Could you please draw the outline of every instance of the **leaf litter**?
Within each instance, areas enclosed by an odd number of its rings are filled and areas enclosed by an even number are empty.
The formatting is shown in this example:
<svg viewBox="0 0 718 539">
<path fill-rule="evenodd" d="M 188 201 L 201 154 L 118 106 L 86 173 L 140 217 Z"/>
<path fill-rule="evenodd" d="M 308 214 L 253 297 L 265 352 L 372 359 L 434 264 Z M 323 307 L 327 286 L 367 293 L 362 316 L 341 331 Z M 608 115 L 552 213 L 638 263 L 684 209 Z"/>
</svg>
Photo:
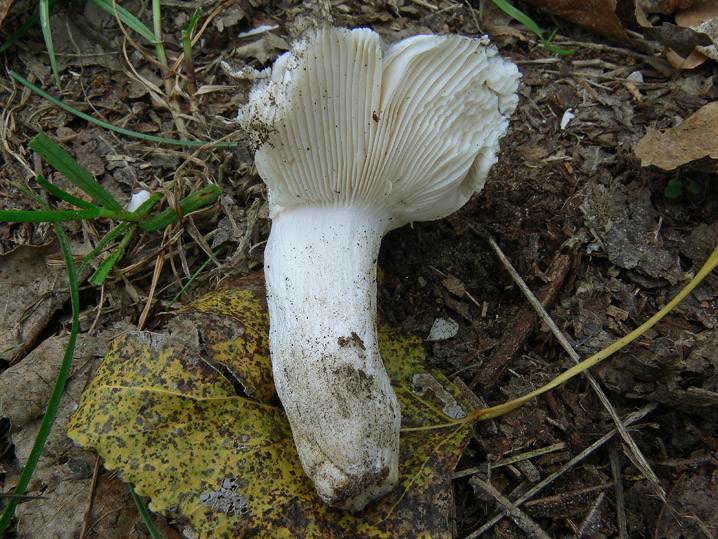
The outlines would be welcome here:
<svg viewBox="0 0 718 539">
<path fill-rule="evenodd" d="M 544 51 L 530 32 L 506 17 L 499 19 L 489 2 L 482 21 L 468 3 L 409 2 L 381 3 L 371 7 L 348 0 L 328 8 L 338 25 L 391 28 L 391 32 L 456 32 L 473 35 L 487 29 L 503 54 L 513 57 L 524 74 L 521 104 L 484 192 L 453 218 L 393 232 L 384 242 L 380 263 L 386 277 L 380 307 L 391 324 L 426 336 L 435 318 L 459 319 L 459 333 L 452 339 L 432 343 L 428 364 L 469 380 L 484 367 L 487 354 L 508 335 L 522 301 L 480 242 L 464 234 L 468 223 L 491 231 L 535 290 L 545 282 L 548 262 L 562 253 L 571 260 L 569 273 L 550 312 L 585 354 L 624 334 L 676 293 L 682 282 L 672 285 L 636 267 L 629 269 L 613 263 L 587 226 L 577 193 L 588 184 L 621 193 L 634 181 L 646 188 L 664 251 L 677 256 L 687 278 L 715 242 L 715 163 L 704 159 L 682 165 L 670 173 L 641 165 L 633 151 L 648 127 L 665 134 L 718 95 L 713 64 L 708 61 L 690 73 L 673 71 L 660 43 L 635 36 L 640 29 L 621 14 L 620 22 L 632 31 L 633 43 L 607 42 L 526 7 L 544 29 L 560 25 L 556 41 L 574 40 L 575 57 L 556 58 Z M 266 214 L 248 219 L 262 203 L 262 188 L 248 156 L 218 152 L 183 165 L 187 155 L 116 139 L 112 142 L 126 164 L 121 170 L 103 144 L 95 144 L 106 170 L 100 181 L 122 201 L 138 188 L 165 189 L 169 180 L 180 180 L 178 193 L 211 180 L 217 163 L 225 164 L 226 197 L 233 196 L 243 244 L 230 256 L 217 258 L 218 267 L 195 282 L 194 298 L 231 273 L 243 273 L 261 266 L 261 243 L 267 232 Z M 568 383 L 538 402 L 488 424 L 480 424 L 463 457 L 463 467 L 502 460 L 532 447 L 565 443 L 568 449 L 531 460 L 544 478 L 611 427 L 592 394 L 580 383 Z M 239 40 L 236 33 L 265 25 L 282 24 L 273 33 L 288 40 L 285 24 L 298 15 L 317 13 L 312 6 L 290 1 L 286 12 L 271 6 L 226 5 L 212 22 L 218 31 L 197 47 L 196 61 L 203 63 L 204 90 L 186 106 L 196 122 L 187 124 L 197 138 L 226 133 L 215 118 L 233 116 L 247 94 L 243 88 L 228 90 L 215 61 L 255 38 Z M 639 441 L 668 492 L 683 476 L 687 485 L 702 484 L 693 478 L 710 477 L 716 461 L 704 456 L 716 442 L 715 413 L 685 413 L 668 395 L 651 417 L 662 429 L 643 428 Z M 162 103 L 152 102 L 147 89 L 124 74 L 90 62 L 66 76 L 64 97 L 113 120 L 152 134 L 171 134 L 176 126 Z M 4 176 L 24 184 L 24 144 L 41 129 L 90 157 L 90 145 L 75 146 L 68 124 L 79 140 L 88 129 L 35 97 L 14 99 L 8 78 L 1 91 L 9 107 L 3 121 Z M 687 357 L 704 345 L 690 338 L 716 326 L 715 279 L 709 279 L 650 334 L 626 353 L 625 361 L 651 354 L 650 339 L 665 337 L 669 342 L 654 349 Z M 100 327 L 123 317 L 136 318 L 143 306 L 152 271 L 146 261 L 153 260 L 161 238 L 150 234 L 127 255 L 131 271 L 112 276 L 104 292 L 86 290 L 82 299 L 101 312 Z M 543 384 L 563 363 L 542 326 L 526 335 L 492 390 L 481 395 L 493 405 Z M 552 486 L 549 496 L 572 510 L 540 511 L 536 504 L 524 511 L 553 535 L 570 534 L 596 504 L 586 496 L 568 500 L 576 484 L 599 488 L 611 479 L 602 471 L 607 458 L 603 450 Z M 654 497 L 626 454 L 619 452 L 617 463 L 626 491 L 626 525 L 631 536 L 660 534 L 672 517 Z M 623 414 L 675 383 L 684 394 L 710 388 L 710 371 L 694 360 L 686 372 L 646 381 L 647 369 L 632 378 L 620 378 L 627 393 L 610 397 Z M 493 520 L 495 535 L 521 534 L 511 523 L 491 516 L 495 506 L 476 495 L 467 479 L 455 480 L 457 535 L 464 535 Z M 186 234 L 170 248 L 153 309 L 161 311 L 180 286 L 174 282 L 190 276 L 202 261 L 201 252 Z M 10 67 L 49 80 L 50 71 L 40 36 L 27 39 L 28 48 L 7 56 Z M 513 491 L 531 476 L 508 465 L 494 472 L 490 482 L 518 505 L 521 497 Z M 201 218 L 190 216 L 188 227 L 214 247 L 223 241 L 216 229 L 222 210 Z M 609 489 L 599 510 L 604 534 L 616 536 L 613 493 Z M 143 77 L 162 85 L 154 67 L 133 52 L 124 60 Z M 703 190 L 697 194 L 685 188 L 679 200 L 664 199 L 665 182 L 676 177 L 685 185 L 694 183 Z M 0 227 L 4 252 L 21 242 L 29 227 Z M 458 277 L 467 290 L 463 297 L 449 291 L 430 267 Z M 172 42 L 174 13 L 192 15 L 191 9 L 167 5 L 167 40 Z M 13 485 L 11 450 L 0 464 L 5 489 Z M 690 508 L 698 514 L 710 506 L 711 498 L 696 492 Z M 89 228 L 66 227 L 87 244 L 93 237 L 93 223 Z M 246 391 L 234 372 L 216 363 L 238 392 Z M 50 318 L 41 336 L 55 333 L 63 311 Z M 14 204 L 20 197 L 3 182 L 3 204 Z M 37 499 L 35 519 L 51 520 Z M 575 116 L 564 130 L 560 119 L 569 108 Z M 681 24 L 678 12 L 654 17 Z M 640 253 L 642 237 L 633 237 L 629 248 Z M 204 347 L 208 341 L 195 345 L 210 362 L 213 356 Z M 105 522 L 101 512 L 91 518 L 94 527 Z M 118 35 L 112 24 L 104 29 L 108 38 Z M 605 238 L 611 230 L 599 226 L 595 234 Z M 630 204 L 608 204 L 630 212 Z M 210 491 L 222 494 L 223 482 Z M 26 518 L 18 532 L 31 524 Z"/>
</svg>

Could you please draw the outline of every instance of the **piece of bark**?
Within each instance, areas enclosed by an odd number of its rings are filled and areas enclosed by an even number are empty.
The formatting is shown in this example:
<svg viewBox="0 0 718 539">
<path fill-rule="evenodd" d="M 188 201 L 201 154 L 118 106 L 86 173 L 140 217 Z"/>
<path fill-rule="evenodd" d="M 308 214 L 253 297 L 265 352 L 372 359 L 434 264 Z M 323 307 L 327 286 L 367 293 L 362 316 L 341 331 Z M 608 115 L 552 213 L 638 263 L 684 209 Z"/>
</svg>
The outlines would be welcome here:
<svg viewBox="0 0 718 539">
<path fill-rule="evenodd" d="M 488 390 L 492 389 L 497 383 L 509 362 L 516 352 L 521 348 L 532 329 L 537 318 L 537 313 L 529 304 L 519 310 L 514 323 L 510 326 L 499 345 L 495 348 L 491 356 L 474 378 L 470 385 L 472 389 L 479 385 Z M 546 273 L 549 282 L 535 294 L 543 306 L 548 309 L 555 299 L 566 277 L 571 266 L 571 260 L 569 256 L 562 254 L 557 254 L 552 261 Z"/>
</svg>

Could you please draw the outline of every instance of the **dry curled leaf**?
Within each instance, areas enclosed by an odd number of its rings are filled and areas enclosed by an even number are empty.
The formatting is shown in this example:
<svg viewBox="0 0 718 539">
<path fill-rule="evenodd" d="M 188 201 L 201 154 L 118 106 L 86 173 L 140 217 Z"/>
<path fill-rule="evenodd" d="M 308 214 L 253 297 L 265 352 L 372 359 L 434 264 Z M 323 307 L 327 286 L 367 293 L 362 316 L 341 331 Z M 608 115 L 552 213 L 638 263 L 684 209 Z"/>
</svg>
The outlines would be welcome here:
<svg viewBox="0 0 718 539">
<path fill-rule="evenodd" d="M 628 39 L 615 12 L 616 0 L 528 0 L 529 3 L 549 13 L 560 16 L 593 32 L 611 38 L 624 40 Z"/>
<path fill-rule="evenodd" d="M 4 20 L 11 5 L 13 4 L 14 0 L 0 0 L 0 23 Z"/>
<path fill-rule="evenodd" d="M 0 357 L 12 362 L 26 354 L 32 347 L 55 312 L 60 309 L 69 296 L 64 268 L 60 265 L 53 265 L 49 263 L 52 258 L 58 256 L 59 248 L 56 242 L 43 245 L 20 245 L 11 251 L 0 256 L 0 295 L 3 299 L 3 315 L 0 319 Z"/>
<path fill-rule="evenodd" d="M 242 536 L 283 537 L 450 537 L 448 521 L 450 479 L 472 425 L 469 419 L 453 420 L 440 411 L 444 405 L 432 392 L 421 397 L 412 391 L 413 376 L 426 371 L 422 366 L 424 350 L 419 338 L 398 336 L 385 326 L 379 329 L 380 348 L 402 408 L 402 429 L 399 482 L 392 492 L 357 515 L 329 508 L 319 499 L 300 465 L 286 419 L 280 407 L 239 395 L 228 379 L 195 351 L 163 335 L 141 332 L 127 334 L 114 341 L 93 383 L 86 392 L 68 429 L 71 439 L 86 448 L 94 448 L 105 459 L 107 468 L 119 471 L 125 481 L 134 482 L 137 492 L 150 498 L 150 509 L 190 523 L 199 537 L 226 538 Z M 246 312 L 253 324 L 257 310 L 252 297 L 239 291 L 212 294 L 210 303 L 217 312 L 229 311 L 243 325 Z M 265 349 L 244 347 L 232 360 L 235 370 L 240 370 L 248 358 L 253 368 L 264 363 L 248 356 L 267 354 Z M 465 412 L 471 410 L 457 389 L 438 372 L 431 374 Z M 209 304 L 201 299 L 195 317 Z"/>
<path fill-rule="evenodd" d="M 672 170 L 682 165 L 707 157 L 714 159 L 718 159 L 718 102 L 713 102 L 704 106 L 678 125 L 662 133 L 654 129 L 648 129 L 647 133 L 635 148 L 635 153 L 641 160 L 641 166 L 656 166 L 665 170 Z"/>
<path fill-rule="evenodd" d="M 718 39 L 718 9 L 715 2 L 711 0 L 694 2 L 684 0 L 680 2 L 671 1 L 641 0 L 635 3 L 635 16 L 637 21 L 643 28 L 643 32 L 646 37 L 660 42 L 665 46 L 667 59 L 675 69 L 693 69 L 705 62 L 707 58 L 718 59 L 718 51 L 715 46 Z M 661 26 L 654 26 L 647 16 L 652 13 L 675 14 L 675 24 L 663 21 Z"/>
</svg>

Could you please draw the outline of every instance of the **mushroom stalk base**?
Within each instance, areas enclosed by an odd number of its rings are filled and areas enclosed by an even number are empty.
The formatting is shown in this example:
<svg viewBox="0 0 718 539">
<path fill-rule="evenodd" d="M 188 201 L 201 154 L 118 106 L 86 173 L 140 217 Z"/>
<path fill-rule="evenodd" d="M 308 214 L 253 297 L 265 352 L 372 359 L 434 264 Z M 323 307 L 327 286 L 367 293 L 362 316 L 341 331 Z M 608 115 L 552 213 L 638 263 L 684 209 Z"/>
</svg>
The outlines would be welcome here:
<svg viewBox="0 0 718 539">
<path fill-rule="evenodd" d="M 275 384 L 291 426 L 295 443 L 303 469 L 313 482 L 320 497 L 329 505 L 359 511 L 370 501 L 389 492 L 398 479 L 400 407 L 379 353 L 376 324 L 376 265 L 380 242 L 386 227 L 383 216 L 365 209 L 334 205 L 305 205 L 280 211 L 273 219 L 272 229 L 265 251 L 265 271 L 270 322 L 270 346 Z"/>
</svg>

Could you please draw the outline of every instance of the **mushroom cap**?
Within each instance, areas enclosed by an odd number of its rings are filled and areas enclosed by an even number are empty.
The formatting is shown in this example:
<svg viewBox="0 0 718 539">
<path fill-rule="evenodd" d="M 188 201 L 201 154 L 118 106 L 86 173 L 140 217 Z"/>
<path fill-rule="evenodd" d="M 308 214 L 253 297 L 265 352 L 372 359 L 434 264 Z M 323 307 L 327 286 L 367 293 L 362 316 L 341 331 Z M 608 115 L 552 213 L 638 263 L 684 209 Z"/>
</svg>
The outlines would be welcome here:
<svg viewBox="0 0 718 539">
<path fill-rule="evenodd" d="M 368 29 L 349 30 L 332 27 L 315 28 L 276 61 L 267 77 L 253 87 L 248 104 L 240 110 L 238 121 L 254 136 L 256 168 L 268 186 L 272 215 L 303 203 L 361 205 L 387 219 L 385 232 L 409 222 L 439 219 L 461 208 L 473 193 L 482 190 L 489 169 L 497 158 L 498 143 L 517 104 L 518 70 L 514 64 L 500 57 L 487 40 L 456 36 L 417 35 L 392 45 L 383 53 L 379 35 Z"/>
</svg>

